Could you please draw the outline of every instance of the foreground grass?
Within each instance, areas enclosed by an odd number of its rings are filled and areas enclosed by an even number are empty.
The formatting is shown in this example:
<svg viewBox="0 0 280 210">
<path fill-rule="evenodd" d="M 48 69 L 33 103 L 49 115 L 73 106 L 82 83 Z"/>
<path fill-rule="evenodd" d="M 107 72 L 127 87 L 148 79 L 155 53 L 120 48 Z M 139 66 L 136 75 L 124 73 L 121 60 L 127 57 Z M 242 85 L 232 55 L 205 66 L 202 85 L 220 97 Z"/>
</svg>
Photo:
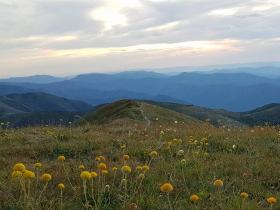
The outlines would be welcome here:
<svg viewBox="0 0 280 210">
<path fill-rule="evenodd" d="M 215 128 L 207 124 L 195 125 L 176 123 L 160 125 L 154 124 L 147 128 L 143 125 L 130 122 L 124 122 L 101 126 L 86 126 L 74 128 L 48 127 L 29 128 L 14 130 L 1 130 L 0 149 L 0 209 L 126 209 L 135 209 L 158 210 L 172 209 L 176 210 L 195 209 L 271 209 L 280 209 L 280 204 L 269 205 L 267 198 L 271 196 L 279 199 L 280 193 L 280 143 L 279 128 L 275 127 L 235 128 L 236 129 Z M 23 163 L 27 169 L 32 171 L 39 176 L 32 178 L 12 177 L 13 167 L 18 162 Z M 88 177 L 86 173 L 80 176 L 82 171 L 96 172 L 98 176 L 94 178 Z M 169 188 L 159 189 L 165 183 L 170 183 L 173 187 L 173 191 Z M 51 174 L 51 179 L 40 179 L 43 173 Z M 214 181 L 219 179 L 223 182 L 223 186 L 214 186 Z M 250 196 L 246 199 L 239 197 L 241 192 L 246 192 Z M 42 167 L 35 168 L 34 163 L 42 162 Z M 60 155 L 65 156 L 65 161 L 57 160 Z M 60 183 L 64 183 L 65 189 L 56 187 Z M 128 166 L 132 169 L 131 173 L 122 166 Z M 106 169 L 99 166 L 101 162 L 106 164 Z M 190 201 L 190 195 L 197 195 L 198 201 L 193 197 Z"/>
</svg>

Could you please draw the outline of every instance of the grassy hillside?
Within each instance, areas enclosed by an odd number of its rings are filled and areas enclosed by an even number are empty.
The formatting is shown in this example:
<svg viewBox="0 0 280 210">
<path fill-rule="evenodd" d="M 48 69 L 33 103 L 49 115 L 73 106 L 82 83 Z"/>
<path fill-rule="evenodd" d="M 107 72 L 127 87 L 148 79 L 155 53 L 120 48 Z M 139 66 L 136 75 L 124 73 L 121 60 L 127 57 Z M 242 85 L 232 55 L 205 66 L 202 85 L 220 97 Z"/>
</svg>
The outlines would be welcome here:
<svg viewBox="0 0 280 210">
<path fill-rule="evenodd" d="M 240 112 L 242 113 L 228 111 L 219 109 L 212 109 L 196 106 L 165 102 L 146 101 L 128 100 L 121 100 L 112 103 L 98 106 L 93 111 L 86 114 L 79 123 L 106 123 L 126 118 L 129 119 L 141 121 L 145 121 L 149 124 L 158 120 L 162 122 L 171 122 L 178 121 L 186 123 L 189 122 L 208 122 L 213 125 L 218 127 L 221 126 L 237 127 L 269 124 L 274 125 L 280 124 L 280 104 L 272 104 L 247 112 Z"/>
<path fill-rule="evenodd" d="M 31 89 L 32 88 L 26 87 L 27 88 L 19 86 L 18 87 L 15 83 L 15 85 L 11 84 L 1 83 L 0 86 L 0 96 L 9 94 L 18 93 L 18 94 L 23 93 L 31 92 L 35 91 Z"/>
<path fill-rule="evenodd" d="M 75 101 L 63 98 L 48 94 L 44 93 L 27 93 L 23 94 L 12 94 L 0 97 L 0 102 L 14 109 L 16 109 L 23 112 L 31 112 L 50 111 L 48 112 L 55 111 L 63 111 L 68 112 L 83 111 L 87 111 L 92 108 L 91 107 L 91 106 L 85 103 L 79 101 Z"/>
<path fill-rule="evenodd" d="M 156 122 L 147 127 L 145 122 L 130 123 L 125 119 L 120 123 L 112 125 L 107 124 L 86 126 L 70 128 L 54 127 L 41 127 L 12 130 L 1 130 L 0 147 L 1 158 L 0 183 L 0 209 L 38 209 L 42 210 L 75 209 L 127 210 L 132 209 L 157 210 L 185 210 L 204 209 L 211 210 L 250 209 L 259 210 L 271 208 L 266 199 L 271 196 L 280 197 L 279 188 L 280 136 L 279 127 L 258 127 L 247 129 L 232 129 L 216 128 L 207 124 L 189 124 Z M 25 178 L 21 177 L 21 172 L 12 173 L 14 165 L 19 162 L 24 164 L 27 169 L 32 171 L 37 175 L 33 178 L 24 172 Z M 163 188 L 173 190 L 168 193 L 160 187 L 165 183 L 170 183 L 174 188 Z M 82 171 L 97 172 L 97 177 L 93 178 L 85 172 L 80 175 Z M 190 195 L 198 195 L 199 201 L 190 201 Z M 248 198 L 240 198 L 240 192 L 248 192 Z M 214 181 L 220 179 L 224 185 L 214 186 Z M 57 187 L 59 183 L 63 183 L 66 188 L 61 190 Z M 60 155 L 65 156 L 65 161 L 57 160 Z M 271 209 L 279 209 L 280 205 L 276 203 Z M 48 173 L 52 176 L 46 175 L 41 178 L 44 173 Z M 34 164 L 39 162 L 43 165 L 36 164 L 37 169 Z"/>
<path fill-rule="evenodd" d="M 59 97 L 44 93 L 26 93 L 24 94 L 12 94 L 4 96 L 0 96 L 0 118 L 1 122 L 10 122 L 10 126 L 23 126 L 47 124 L 60 124 L 62 120 L 64 125 L 67 122 L 77 120 L 76 115 L 82 115 L 93 107 L 85 103 L 78 101 L 71 100 Z"/>
<path fill-rule="evenodd" d="M 164 107 L 194 118 L 202 121 L 206 121 L 216 126 L 226 125 L 233 126 L 240 126 L 243 124 L 242 123 L 239 119 L 239 113 L 230 112 L 225 110 L 210 109 L 208 108 L 191 105 L 187 105 L 174 103 L 159 102 L 147 101 L 149 103 L 154 104 L 158 106 Z"/>
<path fill-rule="evenodd" d="M 121 100 L 116 102 L 109 104 L 102 105 L 98 107 L 93 111 L 85 115 L 81 123 L 89 122 L 90 123 L 106 123 L 122 119 L 128 119 L 142 121 L 146 122 L 146 124 L 150 124 L 150 123 L 155 121 L 168 122 L 172 122 L 176 121 L 194 123 L 199 123 L 200 121 L 189 116 L 183 115 L 179 113 L 169 109 L 163 108 L 159 106 L 147 103 L 143 101 L 129 100 Z"/>
<path fill-rule="evenodd" d="M 253 125 L 260 125 L 268 123 L 269 124 L 276 125 L 280 124 L 280 104 L 269 104 L 267 105 L 251 111 L 242 113 L 241 116 L 240 120 L 244 122 L 245 123 Z"/>
</svg>

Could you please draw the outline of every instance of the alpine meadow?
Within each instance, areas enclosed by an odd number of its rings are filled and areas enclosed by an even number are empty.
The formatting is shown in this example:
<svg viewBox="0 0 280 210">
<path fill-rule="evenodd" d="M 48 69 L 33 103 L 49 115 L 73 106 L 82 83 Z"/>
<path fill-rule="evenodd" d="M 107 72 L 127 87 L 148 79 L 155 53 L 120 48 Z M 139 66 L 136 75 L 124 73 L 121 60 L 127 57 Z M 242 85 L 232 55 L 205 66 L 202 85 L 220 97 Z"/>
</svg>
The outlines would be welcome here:
<svg viewBox="0 0 280 210">
<path fill-rule="evenodd" d="M 280 38 L 280 0 L 79 0 L 0 0 L 0 206 L 0 210 L 280 210 L 280 60 L 279 56 Z"/>
</svg>

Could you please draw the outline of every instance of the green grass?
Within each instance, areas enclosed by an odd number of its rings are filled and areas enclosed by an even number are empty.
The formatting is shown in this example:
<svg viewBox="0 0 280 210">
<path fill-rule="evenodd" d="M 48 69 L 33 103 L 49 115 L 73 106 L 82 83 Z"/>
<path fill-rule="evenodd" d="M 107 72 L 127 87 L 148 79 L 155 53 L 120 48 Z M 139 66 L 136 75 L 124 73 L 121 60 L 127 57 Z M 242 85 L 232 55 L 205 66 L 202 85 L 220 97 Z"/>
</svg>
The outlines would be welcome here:
<svg viewBox="0 0 280 210">
<path fill-rule="evenodd" d="M 85 170 L 98 171 L 95 157 L 102 155 L 106 158 L 106 163 L 109 169 L 109 173 L 103 181 L 98 183 L 98 177 L 94 182 L 94 197 L 97 201 L 99 209 L 129 209 L 132 203 L 137 204 L 138 209 L 149 210 L 168 210 L 167 194 L 160 192 L 161 183 L 171 182 L 175 189 L 169 194 L 172 207 L 177 210 L 209 209 L 214 210 L 221 209 L 225 210 L 239 209 L 242 201 L 239 194 L 244 191 L 249 194 L 249 198 L 244 202 L 243 209 L 270 209 L 265 199 L 270 196 L 280 197 L 280 169 L 280 139 L 278 127 L 261 127 L 236 129 L 216 128 L 208 124 L 190 123 L 166 123 L 152 122 L 148 128 L 145 123 L 128 120 L 124 120 L 102 125 L 90 125 L 72 128 L 50 127 L 40 127 L 4 130 L 0 130 L 0 209 L 60 209 L 60 193 L 56 186 L 62 182 L 66 187 L 63 193 L 63 209 L 87 209 L 80 176 L 79 164 L 85 164 Z M 53 177 L 39 200 L 38 197 L 44 186 L 41 180 L 36 187 L 36 179 L 32 180 L 29 206 L 24 202 L 18 181 L 11 178 L 13 165 L 18 162 L 23 162 L 27 168 L 34 171 L 33 163 L 42 162 L 43 166 L 40 173 L 50 173 Z M 123 176 L 120 168 L 124 165 L 123 154 L 127 154 L 131 157 L 126 164 L 132 167 L 132 173 L 127 176 L 127 190 L 121 183 Z M 142 165 L 150 163 L 150 168 L 141 184 L 138 178 L 140 172 L 135 169 L 137 165 Z M 215 178 L 224 180 L 224 186 L 218 190 L 212 185 Z M 197 204 L 190 203 L 189 196 L 196 193 L 201 199 Z M 66 174 L 57 158 L 61 154 L 66 156 L 65 166 Z M 90 205 L 94 207 L 94 202 L 91 196 L 91 187 L 88 182 L 88 200 Z M 154 150 L 158 151 L 159 156 L 151 161 L 149 153 Z M 114 179 L 113 166 L 119 167 Z M 272 209 L 280 209 L 280 204 L 275 204 Z M 178 150 L 184 150 L 183 156 L 178 154 Z M 181 159 L 186 159 L 186 164 L 182 164 Z M 121 145 L 126 145 L 125 150 L 121 149 Z M 169 149 L 168 142 L 173 142 Z M 74 189 L 70 187 L 69 178 Z M 104 185 L 110 185 L 107 189 Z"/>
</svg>

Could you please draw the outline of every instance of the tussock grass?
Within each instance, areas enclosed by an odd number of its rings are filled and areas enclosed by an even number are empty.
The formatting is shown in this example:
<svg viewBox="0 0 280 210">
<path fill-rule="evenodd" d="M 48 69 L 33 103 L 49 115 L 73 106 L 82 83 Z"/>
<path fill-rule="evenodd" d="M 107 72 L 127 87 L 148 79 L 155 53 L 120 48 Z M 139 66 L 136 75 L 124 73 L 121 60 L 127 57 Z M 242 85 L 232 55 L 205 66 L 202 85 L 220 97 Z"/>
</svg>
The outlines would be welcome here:
<svg viewBox="0 0 280 210">
<path fill-rule="evenodd" d="M 216 128 L 206 123 L 200 124 L 166 123 L 154 122 L 148 127 L 143 123 L 127 120 L 122 120 L 111 124 L 83 126 L 70 128 L 56 127 L 35 127 L 31 128 L 0 130 L 0 209 L 64 209 L 136 209 L 157 210 L 165 210 L 172 208 L 178 210 L 207 209 L 211 210 L 224 209 L 271 209 L 266 200 L 269 196 L 280 197 L 280 169 L 280 136 L 278 127 L 230 128 Z M 31 186 L 28 201 L 23 196 L 22 187 L 19 183 L 19 178 L 12 178 L 13 165 L 19 162 L 23 163 L 26 168 L 35 172 L 34 163 L 39 162 L 43 163 L 39 171 L 40 176 L 44 173 L 50 173 L 52 178 L 43 192 L 45 184 L 40 179 L 36 185 L 36 178 L 31 180 Z M 86 179 L 86 201 L 83 182 L 79 175 L 83 171 L 96 171 L 99 175 L 92 181 Z M 160 192 L 160 186 L 166 182 L 171 183 L 175 190 L 168 193 Z M 106 163 L 109 174 L 103 176 L 97 166 L 101 162 Z M 120 170 L 123 165 L 131 166 L 132 172 L 125 174 Z M 146 172 L 136 170 L 137 166 L 149 165 L 150 170 Z M 219 189 L 212 184 L 217 179 L 221 179 L 224 185 Z M 60 183 L 64 183 L 65 187 L 62 196 L 62 207 L 61 204 L 61 191 L 56 187 Z M 240 192 L 247 192 L 250 196 L 244 201 L 240 196 Z M 192 202 L 189 197 L 194 194 L 199 196 L 198 202 Z M 152 159 L 149 155 L 151 151 L 157 151 L 158 156 Z M 103 155 L 107 160 L 96 162 L 96 157 Z M 62 162 L 57 160 L 58 155 L 64 155 L 66 160 Z M 280 205 L 277 203 L 271 208 L 280 210 Z M 123 160 L 124 153 L 130 156 L 129 160 Z M 144 179 L 138 179 L 141 173 L 145 174 Z M 78 168 L 82 163 L 85 167 L 84 169 Z M 118 167 L 117 171 L 111 170 L 114 166 Z M 170 206 L 167 200 L 167 195 L 170 199 Z M 43 190 L 42 196 L 38 199 L 39 195 Z"/>
</svg>

